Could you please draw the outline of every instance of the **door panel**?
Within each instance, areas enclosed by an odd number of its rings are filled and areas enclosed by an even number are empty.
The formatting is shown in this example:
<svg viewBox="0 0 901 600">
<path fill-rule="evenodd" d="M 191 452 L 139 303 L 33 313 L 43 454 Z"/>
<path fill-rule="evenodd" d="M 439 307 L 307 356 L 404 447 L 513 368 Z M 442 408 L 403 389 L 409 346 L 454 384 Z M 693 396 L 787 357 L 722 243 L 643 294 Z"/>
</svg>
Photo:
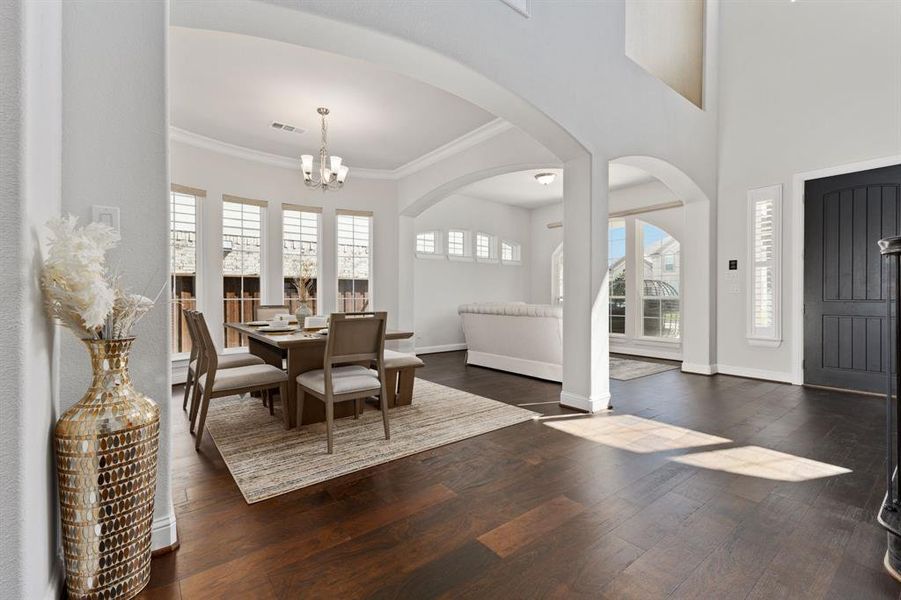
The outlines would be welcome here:
<svg viewBox="0 0 901 600">
<path fill-rule="evenodd" d="M 901 229 L 901 165 L 808 181 L 805 188 L 805 272 L 804 373 L 805 383 L 881 393 L 885 388 L 885 363 L 883 351 L 886 321 L 882 262 L 876 243 L 880 238 L 898 234 Z"/>
</svg>

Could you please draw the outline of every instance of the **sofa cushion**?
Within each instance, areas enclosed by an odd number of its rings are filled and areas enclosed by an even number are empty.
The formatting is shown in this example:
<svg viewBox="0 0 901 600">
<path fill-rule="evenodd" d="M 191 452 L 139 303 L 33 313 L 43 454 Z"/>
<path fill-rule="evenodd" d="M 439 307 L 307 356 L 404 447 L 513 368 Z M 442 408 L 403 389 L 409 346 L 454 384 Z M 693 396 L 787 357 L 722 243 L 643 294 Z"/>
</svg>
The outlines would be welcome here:
<svg viewBox="0 0 901 600">
<path fill-rule="evenodd" d="M 551 305 L 516 303 L 472 303 L 458 306 L 458 314 L 470 313 L 477 314 L 532 317 L 545 317 L 562 319 L 563 310 L 561 305 Z"/>
</svg>

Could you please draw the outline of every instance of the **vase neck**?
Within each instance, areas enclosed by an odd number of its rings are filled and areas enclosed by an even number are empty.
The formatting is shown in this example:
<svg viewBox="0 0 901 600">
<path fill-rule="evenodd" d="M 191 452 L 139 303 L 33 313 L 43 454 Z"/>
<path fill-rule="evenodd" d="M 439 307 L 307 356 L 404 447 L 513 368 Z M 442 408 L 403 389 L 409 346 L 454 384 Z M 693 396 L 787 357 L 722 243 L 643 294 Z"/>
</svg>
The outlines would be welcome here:
<svg viewBox="0 0 901 600">
<path fill-rule="evenodd" d="M 130 383 L 129 377 L 128 364 L 129 355 L 134 338 L 122 338 L 124 339 L 100 340 L 83 340 L 88 349 L 91 358 L 93 378 L 92 387 L 108 388 Z"/>
</svg>

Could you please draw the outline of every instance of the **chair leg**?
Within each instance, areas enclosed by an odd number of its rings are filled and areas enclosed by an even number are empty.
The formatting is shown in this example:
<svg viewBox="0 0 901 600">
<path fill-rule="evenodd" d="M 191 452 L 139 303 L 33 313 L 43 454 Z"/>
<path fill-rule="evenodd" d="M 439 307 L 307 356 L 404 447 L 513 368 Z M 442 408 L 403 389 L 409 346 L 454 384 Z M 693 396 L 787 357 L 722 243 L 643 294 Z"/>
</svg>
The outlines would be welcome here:
<svg viewBox="0 0 901 600">
<path fill-rule="evenodd" d="M 389 420 L 388 412 L 389 413 L 387 388 L 386 384 L 387 382 L 383 381 L 380 396 L 380 402 L 384 431 L 386 440 L 390 439 Z"/>
<path fill-rule="evenodd" d="M 200 385 L 199 379 L 195 377 L 193 384 L 191 393 L 189 414 L 190 430 L 193 434 L 194 428 L 194 423 L 195 423 L 203 391 Z"/>
<path fill-rule="evenodd" d="M 195 450 L 199 450 L 202 440 L 206 417 L 210 399 L 210 392 L 204 391 L 200 409 L 199 421 L 195 438 Z"/>
<path fill-rule="evenodd" d="M 191 387 L 192 389 L 193 370 L 189 365 L 187 372 L 184 394 L 183 403 L 183 411 L 186 411 L 188 403 Z"/>
<path fill-rule="evenodd" d="M 296 422 L 298 427 L 301 427 L 303 423 L 303 411 L 304 409 L 305 393 L 298 383 L 296 389 Z M 286 427 L 289 426 L 286 416 Z"/>
<path fill-rule="evenodd" d="M 333 454 L 333 437 L 334 415 L 334 406 L 331 398 L 326 398 L 326 416 L 327 438 L 327 450 L 328 454 Z"/>
<path fill-rule="evenodd" d="M 278 392 L 282 408 L 283 418 L 285 429 L 290 429 L 290 416 L 292 411 L 290 406 L 288 404 L 287 390 L 288 382 L 279 384 Z"/>
<path fill-rule="evenodd" d="M 359 419 L 360 413 L 361 413 L 361 409 L 362 399 L 355 399 L 354 401 L 353 399 L 354 405 L 354 418 L 355 420 Z"/>
<path fill-rule="evenodd" d="M 272 393 L 272 389 L 266 389 L 266 397 L 268 402 L 269 412 L 270 416 L 274 415 L 274 398 Z"/>
</svg>

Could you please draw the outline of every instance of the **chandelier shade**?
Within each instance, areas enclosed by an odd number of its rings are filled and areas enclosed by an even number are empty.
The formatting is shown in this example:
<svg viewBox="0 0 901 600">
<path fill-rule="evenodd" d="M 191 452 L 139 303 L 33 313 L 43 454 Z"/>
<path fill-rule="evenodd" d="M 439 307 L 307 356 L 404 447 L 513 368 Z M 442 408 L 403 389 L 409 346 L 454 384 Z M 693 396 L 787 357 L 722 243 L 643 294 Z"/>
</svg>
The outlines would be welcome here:
<svg viewBox="0 0 901 600">
<path fill-rule="evenodd" d="M 350 169 L 344 164 L 342 158 L 338 156 L 329 156 L 327 142 L 327 124 L 326 117 L 329 113 L 329 108 L 321 107 L 316 110 L 321 117 L 321 141 L 317 176 L 314 176 L 314 170 L 313 155 L 305 154 L 301 156 L 301 168 L 305 185 L 312 188 L 318 188 L 323 191 L 339 189 L 343 186 Z"/>
</svg>

